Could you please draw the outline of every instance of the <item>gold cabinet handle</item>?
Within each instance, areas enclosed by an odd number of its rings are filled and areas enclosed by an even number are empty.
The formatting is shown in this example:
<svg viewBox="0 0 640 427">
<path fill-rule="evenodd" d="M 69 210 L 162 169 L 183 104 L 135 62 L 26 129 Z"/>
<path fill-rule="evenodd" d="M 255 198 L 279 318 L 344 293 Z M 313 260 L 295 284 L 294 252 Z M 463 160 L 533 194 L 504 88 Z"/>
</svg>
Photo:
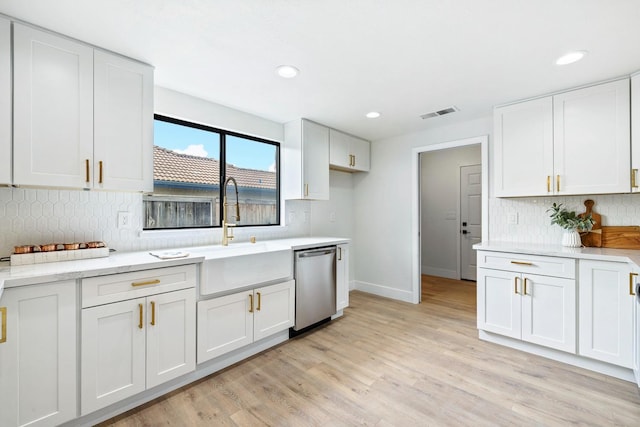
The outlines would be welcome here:
<svg viewBox="0 0 640 427">
<path fill-rule="evenodd" d="M 527 295 L 527 284 L 528 278 L 524 278 L 523 295 Z"/>
<path fill-rule="evenodd" d="M 0 344 L 6 342 L 7 340 L 7 307 L 0 307 L 0 311 L 1 319 L 0 318 L 1 325 Z"/>
<path fill-rule="evenodd" d="M 355 167 L 356 165 L 356 157 L 357 156 L 353 155 L 352 154 L 353 162 L 352 166 Z"/>
<path fill-rule="evenodd" d="M 340 247 L 338 247 L 338 260 L 341 261 L 342 259 L 342 248 Z"/>
<path fill-rule="evenodd" d="M 89 183 L 90 181 L 90 161 L 91 160 L 87 159 L 85 161 L 85 179 L 86 183 Z"/>
<path fill-rule="evenodd" d="M 256 292 L 257 296 L 257 306 L 256 310 L 259 311 L 261 310 L 261 294 L 260 292 Z"/>
<path fill-rule="evenodd" d="M 634 277 L 639 275 L 637 274 L 639 273 L 635 273 L 631 272 L 633 273 L 629 273 L 629 295 L 634 296 L 637 294 L 634 291 Z"/>
<path fill-rule="evenodd" d="M 632 169 L 631 172 L 631 187 L 634 188 L 638 188 L 637 179 L 638 169 Z"/>
<path fill-rule="evenodd" d="M 308 184 L 305 184 L 304 189 L 304 195 L 305 197 L 309 195 L 309 191 Z"/>
<path fill-rule="evenodd" d="M 518 277 L 514 277 L 514 293 L 517 294 L 518 294 Z"/>
<path fill-rule="evenodd" d="M 560 175 L 557 175 L 556 178 L 556 191 L 559 192 L 560 192 Z"/>
<path fill-rule="evenodd" d="M 102 184 L 103 182 L 103 162 L 101 161 L 99 161 L 99 184 Z"/>
<path fill-rule="evenodd" d="M 254 307 L 253 294 L 249 294 L 248 296 L 249 296 L 250 305 L 249 312 L 252 313 L 254 312 Z"/>
<path fill-rule="evenodd" d="M 551 191 L 551 176 L 548 175 L 547 178 L 547 192 L 550 193 Z"/>
<path fill-rule="evenodd" d="M 151 301 L 151 320 L 150 324 L 153 326 L 155 326 L 155 320 L 156 306 L 154 301 Z"/>
<path fill-rule="evenodd" d="M 530 262 L 519 261 L 515 261 L 511 260 L 513 261 L 509 261 L 513 264 L 520 265 L 531 266 L 534 264 Z"/>
<path fill-rule="evenodd" d="M 153 279 L 155 280 L 151 280 L 142 282 L 132 282 L 131 285 L 132 287 L 145 286 L 149 285 L 153 285 L 161 283 L 160 279 Z"/>
<path fill-rule="evenodd" d="M 139 323 L 138 325 L 139 329 L 143 329 L 143 305 L 141 304 L 139 304 Z"/>
</svg>

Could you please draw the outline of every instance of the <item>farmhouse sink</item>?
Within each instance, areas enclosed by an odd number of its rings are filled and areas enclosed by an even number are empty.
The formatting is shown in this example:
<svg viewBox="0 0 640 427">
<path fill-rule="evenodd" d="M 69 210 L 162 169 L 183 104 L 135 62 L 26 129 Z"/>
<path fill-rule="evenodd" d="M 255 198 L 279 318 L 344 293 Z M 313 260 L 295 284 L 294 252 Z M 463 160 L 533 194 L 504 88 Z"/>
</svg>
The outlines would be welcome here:
<svg viewBox="0 0 640 427">
<path fill-rule="evenodd" d="M 204 256 L 200 286 L 200 295 L 208 295 L 253 285 L 291 277 L 293 273 L 293 257 L 291 247 L 269 242 L 255 243 L 241 243 L 225 247 L 211 247 L 189 248 L 190 253 Z"/>
</svg>

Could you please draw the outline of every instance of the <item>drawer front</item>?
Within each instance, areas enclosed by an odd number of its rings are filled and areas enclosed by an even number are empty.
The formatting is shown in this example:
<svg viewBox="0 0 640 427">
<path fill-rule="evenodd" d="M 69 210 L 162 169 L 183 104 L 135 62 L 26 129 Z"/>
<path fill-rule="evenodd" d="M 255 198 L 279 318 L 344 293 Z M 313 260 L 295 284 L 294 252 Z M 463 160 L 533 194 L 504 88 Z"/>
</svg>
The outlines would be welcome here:
<svg viewBox="0 0 640 427">
<path fill-rule="evenodd" d="M 82 304 L 83 308 L 152 295 L 164 292 L 196 287 L 196 264 L 179 266 L 109 275 L 82 279 Z"/>
<path fill-rule="evenodd" d="M 576 259 L 547 256 L 540 256 L 512 253 L 481 251 L 477 252 L 478 261 L 477 263 L 478 267 L 517 272 L 574 279 L 576 276 Z"/>
</svg>

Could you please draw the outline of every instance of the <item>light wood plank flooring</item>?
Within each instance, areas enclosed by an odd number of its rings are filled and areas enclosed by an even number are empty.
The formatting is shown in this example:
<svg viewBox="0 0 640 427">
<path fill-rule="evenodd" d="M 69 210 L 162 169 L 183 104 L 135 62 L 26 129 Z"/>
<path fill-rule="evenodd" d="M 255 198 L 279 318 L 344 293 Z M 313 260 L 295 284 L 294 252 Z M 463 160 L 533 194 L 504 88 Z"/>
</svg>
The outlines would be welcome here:
<svg viewBox="0 0 640 427">
<path fill-rule="evenodd" d="M 299 337 L 104 423 L 103 426 L 205 426 L 346 426 L 359 425 L 392 426 L 494 426 L 498 425 L 547 426 L 575 424 L 597 426 L 621 425 L 640 426 L 640 394 L 634 384 L 478 340 L 475 324 L 475 283 L 423 276 L 423 304 L 415 305 L 390 300 L 355 291 L 351 293 L 351 304 L 343 317 L 307 335 Z"/>
</svg>

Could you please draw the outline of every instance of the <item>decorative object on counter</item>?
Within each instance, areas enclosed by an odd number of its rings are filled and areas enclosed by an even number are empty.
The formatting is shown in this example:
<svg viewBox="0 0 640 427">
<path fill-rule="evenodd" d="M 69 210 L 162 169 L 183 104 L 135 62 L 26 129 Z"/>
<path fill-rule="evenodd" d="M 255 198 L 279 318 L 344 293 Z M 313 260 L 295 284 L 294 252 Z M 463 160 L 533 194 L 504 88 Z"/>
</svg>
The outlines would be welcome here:
<svg viewBox="0 0 640 427">
<path fill-rule="evenodd" d="M 594 221 L 590 214 L 583 217 L 578 216 L 574 211 L 569 211 L 560 204 L 553 203 L 552 207 L 547 210 L 547 212 L 551 211 L 551 225 L 556 224 L 565 229 L 562 239 L 562 245 L 568 247 L 578 247 L 582 246 L 579 231 L 586 232 L 590 231 L 594 224 Z"/>
<path fill-rule="evenodd" d="M 51 243 L 40 245 L 26 245 L 14 247 L 14 254 L 10 256 L 12 266 L 27 265 L 33 264 L 64 261 L 105 257 L 109 256 L 109 249 L 104 242 L 89 242 L 87 243 Z"/>
<path fill-rule="evenodd" d="M 601 215 L 594 212 L 593 209 L 595 202 L 588 198 L 584 203 L 586 209 L 584 213 L 577 215 L 582 218 L 589 216 L 593 219 L 593 226 L 588 232 L 580 233 L 580 236 L 583 246 L 588 247 L 602 247 L 602 219 Z"/>
<path fill-rule="evenodd" d="M 189 256 L 189 252 L 183 251 L 163 251 L 159 252 L 149 252 L 149 254 L 156 257 L 160 259 L 168 259 L 181 258 Z"/>
<path fill-rule="evenodd" d="M 640 226 L 606 226 L 602 228 L 602 247 L 625 249 L 640 249 Z"/>
</svg>

